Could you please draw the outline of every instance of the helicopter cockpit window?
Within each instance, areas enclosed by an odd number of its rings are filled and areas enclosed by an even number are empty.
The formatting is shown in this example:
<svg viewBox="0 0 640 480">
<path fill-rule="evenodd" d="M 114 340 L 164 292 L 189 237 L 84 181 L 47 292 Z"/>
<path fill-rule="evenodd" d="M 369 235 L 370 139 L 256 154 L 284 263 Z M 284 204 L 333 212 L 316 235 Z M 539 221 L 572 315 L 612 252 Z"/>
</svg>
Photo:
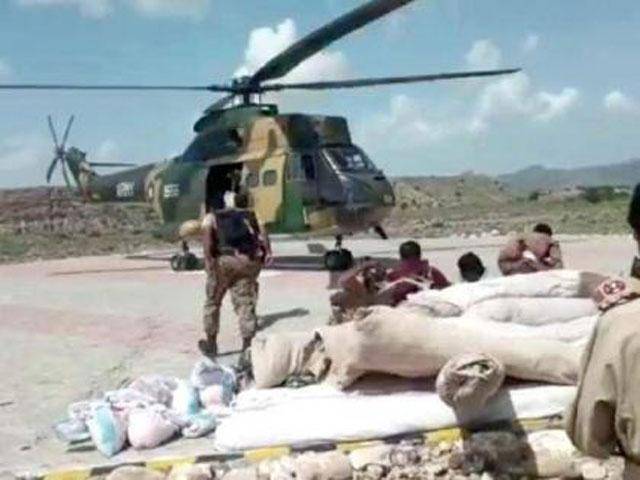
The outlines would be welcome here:
<svg viewBox="0 0 640 480">
<path fill-rule="evenodd" d="M 328 148 L 324 150 L 326 155 L 338 170 L 349 172 L 368 171 L 375 170 L 375 167 L 363 151 L 355 148 Z"/>
<path fill-rule="evenodd" d="M 276 185 L 277 181 L 277 174 L 276 170 L 268 170 L 263 173 L 262 182 L 263 186 L 267 186 L 265 187 Z"/>
</svg>

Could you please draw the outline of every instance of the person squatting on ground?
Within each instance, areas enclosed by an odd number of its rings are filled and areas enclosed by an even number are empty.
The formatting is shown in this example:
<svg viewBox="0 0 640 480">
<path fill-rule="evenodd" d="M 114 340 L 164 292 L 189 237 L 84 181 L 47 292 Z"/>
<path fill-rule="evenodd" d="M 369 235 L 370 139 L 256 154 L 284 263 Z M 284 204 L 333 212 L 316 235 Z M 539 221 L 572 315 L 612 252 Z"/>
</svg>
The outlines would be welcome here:
<svg viewBox="0 0 640 480">
<path fill-rule="evenodd" d="M 609 278 L 594 291 L 594 298 L 603 312 L 599 319 L 582 359 L 578 390 L 567 420 L 567 433 L 578 449 L 589 455 L 605 458 L 612 454 L 621 454 L 625 459 L 625 479 L 640 479 L 640 381 L 640 283 L 640 275 L 632 270 L 632 279 Z M 640 250 L 640 184 L 635 190 L 629 210 L 628 220 Z"/>
<path fill-rule="evenodd" d="M 480 258 L 474 252 L 467 252 L 460 257 L 457 262 L 458 267 L 462 280 L 466 282 L 476 282 L 482 279 L 486 270 Z"/>
<path fill-rule="evenodd" d="M 340 290 L 330 297 L 332 312 L 331 323 L 341 323 L 349 321 L 358 308 L 373 305 L 382 305 L 395 306 L 405 300 L 409 294 L 414 293 L 424 288 L 441 289 L 447 287 L 450 283 L 441 271 L 431 266 L 428 261 L 423 259 L 420 245 L 414 241 L 406 241 L 399 248 L 400 261 L 398 265 L 392 269 L 387 271 L 379 262 L 367 259 L 362 264 L 351 269 L 343 274 L 339 281 Z"/>
<path fill-rule="evenodd" d="M 564 268 L 559 244 L 553 237 L 552 228 L 547 224 L 541 223 L 536 225 L 531 233 L 512 237 L 499 253 L 498 266 L 503 275 L 509 275 L 527 273 Z"/>
<path fill-rule="evenodd" d="M 207 275 L 203 320 L 206 339 L 199 341 L 198 345 L 202 353 L 210 357 L 215 357 L 218 352 L 217 338 L 220 324 L 220 310 L 225 294 L 230 291 L 232 304 L 239 321 L 243 352 L 248 349 L 257 329 L 256 307 L 258 296 L 258 277 L 264 263 L 270 261 L 271 251 L 267 233 L 260 226 L 253 211 L 249 210 L 248 194 L 238 192 L 233 199 L 235 206 L 207 213 L 203 221 L 203 243 L 205 267 Z"/>
</svg>

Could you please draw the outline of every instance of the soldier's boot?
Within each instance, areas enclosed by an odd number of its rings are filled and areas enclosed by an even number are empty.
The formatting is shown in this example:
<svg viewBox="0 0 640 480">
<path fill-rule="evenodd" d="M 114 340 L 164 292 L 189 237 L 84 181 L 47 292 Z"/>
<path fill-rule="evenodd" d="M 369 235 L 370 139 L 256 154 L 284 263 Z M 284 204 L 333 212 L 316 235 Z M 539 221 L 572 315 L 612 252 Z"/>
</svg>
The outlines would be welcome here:
<svg viewBox="0 0 640 480">
<path fill-rule="evenodd" d="M 215 359 L 218 353 L 217 342 L 217 337 L 212 335 L 207 335 L 206 339 L 202 339 L 198 341 L 198 347 L 201 353 L 205 356 L 213 360 Z"/>
<path fill-rule="evenodd" d="M 237 370 L 241 372 L 250 372 L 251 368 L 250 347 L 252 338 L 243 338 L 242 343 L 242 350 L 238 359 Z"/>
</svg>

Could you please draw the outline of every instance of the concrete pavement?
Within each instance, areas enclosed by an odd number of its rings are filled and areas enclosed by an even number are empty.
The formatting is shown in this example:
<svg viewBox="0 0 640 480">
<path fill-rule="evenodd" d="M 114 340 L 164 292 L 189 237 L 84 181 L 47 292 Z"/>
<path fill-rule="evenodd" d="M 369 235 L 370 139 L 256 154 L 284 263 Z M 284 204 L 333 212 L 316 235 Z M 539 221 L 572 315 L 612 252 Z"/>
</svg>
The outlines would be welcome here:
<svg viewBox="0 0 640 480">
<path fill-rule="evenodd" d="M 187 377 L 199 354 L 195 345 L 201 334 L 201 308 L 205 278 L 203 272 L 173 273 L 165 262 L 110 256 L 66 259 L 0 267 L 0 332 L 3 347 L 0 351 L 0 373 L 3 383 L 0 394 L 0 470 L 37 470 L 77 464 L 106 463 L 96 451 L 68 453 L 50 429 L 55 421 L 65 416 L 66 406 L 72 402 L 97 396 L 103 391 L 116 388 L 141 374 L 156 373 Z M 269 270 L 262 273 L 259 310 L 265 328 L 272 331 L 309 329 L 324 322 L 328 316 L 329 273 L 320 271 L 295 271 Z M 619 274 L 628 272 L 634 247 L 630 236 L 600 237 L 561 237 L 567 267 Z M 472 249 L 483 258 L 491 274 L 496 274 L 495 259 L 503 238 L 486 237 L 481 239 L 427 239 L 421 241 L 428 257 L 452 279 L 457 280 L 455 261 L 463 253 Z M 145 452 L 128 451 L 112 460 L 118 462 L 165 455 L 211 453 L 211 440 L 203 439 L 195 441 L 178 441 L 156 450 Z M 394 257 L 400 240 L 357 239 L 346 242 L 356 256 Z M 230 305 L 225 303 L 220 341 L 222 352 L 238 350 L 240 342 Z M 299 256 L 307 254 L 305 241 L 276 241 L 274 248 L 278 256 Z M 324 245 L 331 249 L 331 240 Z"/>
</svg>

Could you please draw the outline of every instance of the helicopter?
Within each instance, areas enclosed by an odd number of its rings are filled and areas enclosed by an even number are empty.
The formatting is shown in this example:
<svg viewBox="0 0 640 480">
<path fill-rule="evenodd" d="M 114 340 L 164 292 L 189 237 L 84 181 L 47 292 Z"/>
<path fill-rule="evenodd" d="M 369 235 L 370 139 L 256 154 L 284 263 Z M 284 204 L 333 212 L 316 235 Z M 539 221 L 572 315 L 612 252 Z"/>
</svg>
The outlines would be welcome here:
<svg viewBox="0 0 640 480">
<path fill-rule="evenodd" d="M 167 230 L 180 233 L 184 252 L 171 259 L 173 269 L 184 269 L 195 262 L 186 242 L 188 236 L 198 229 L 188 228 L 206 211 L 224 208 L 224 192 L 244 190 L 249 193 L 256 216 L 270 233 L 293 233 L 312 232 L 330 234 L 336 239 L 335 248 L 324 254 L 324 266 L 330 270 L 343 270 L 351 266 L 354 256 L 342 245 L 344 236 L 373 229 L 380 237 L 387 238 L 381 224 L 396 204 L 391 182 L 359 146 L 353 143 L 346 118 L 339 116 L 280 113 L 276 104 L 261 102 L 265 93 L 293 90 L 308 91 L 346 89 L 514 74 L 520 69 L 468 71 L 418 75 L 294 83 L 275 83 L 303 62 L 336 41 L 415 0 L 370 0 L 305 36 L 268 61 L 252 75 L 233 79 L 231 83 L 194 86 L 168 85 L 54 85 L 32 84 L 0 85 L 0 90 L 157 91 L 204 91 L 226 94 L 207 108 L 193 126 L 195 136 L 182 154 L 166 161 L 142 166 L 103 177 L 90 170 L 80 168 L 80 159 L 70 155 L 62 157 L 50 167 L 67 164 L 84 198 L 93 201 L 107 201 L 115 199 L 144 199 L 153 204 Z"/>
</svg>

